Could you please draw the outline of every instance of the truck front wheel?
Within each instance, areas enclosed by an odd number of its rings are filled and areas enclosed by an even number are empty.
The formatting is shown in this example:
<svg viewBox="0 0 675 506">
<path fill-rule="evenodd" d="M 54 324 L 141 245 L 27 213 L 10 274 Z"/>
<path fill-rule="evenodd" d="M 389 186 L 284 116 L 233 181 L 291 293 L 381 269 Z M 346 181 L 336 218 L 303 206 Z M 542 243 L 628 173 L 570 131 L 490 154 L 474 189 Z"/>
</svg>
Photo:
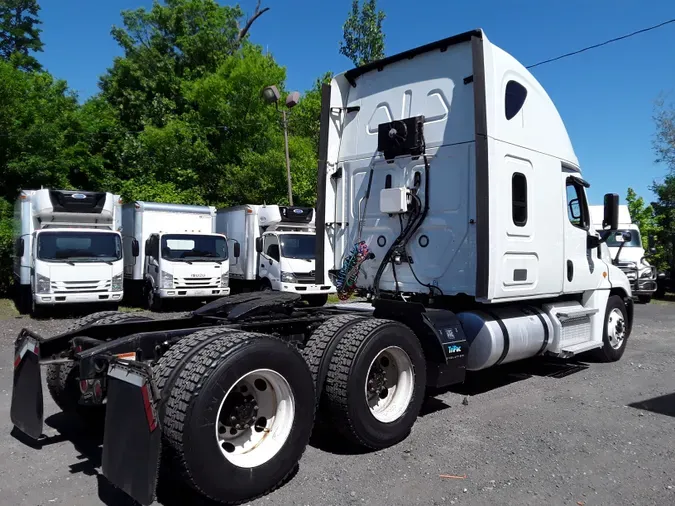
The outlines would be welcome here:
<svg viewBox="0 0 675 506">
<path fill-rule="evenodd" d="M 352 325 L 339 343 L 331 359 L 325 389 L 333 425 L 348 441 L 373 449 L 381 449 L 395 444 L 407 437 L 420 411 L 424 398 L 426 379 L 426 364 L 421 344 L 413 332 L 406 326 L 398 322 L 378 319 L 368 319 Z"/>
<path fill-rule="evenodd" d="M 308 443 L 314 419 L 315 396 L 312 378 L 307 365 L 299 352 L 289 344 L 275 338 L 249 333 L 229 332 L 206 345 L 184 364 L 176 383 L 171 389 L 163 419 L 164 433 L 175 457 L 171 464 L 195 490 L 213 500 L 228 504 L 237 504 L 267 493 L 280 486 L 297 465 Z"/>
<path fill-rule="evenodd" d="M 328 294 L 318 294 L 314 295 L 307 295 L 302 297 L 307 303 L 311 307 L 322 307 L 327 303 L 328 299 Z"/>
<path fill-rule="evenodd" d="M 145 288 L 146 304 L 148 309 L 152 311 L 160 311 L 162 308 L 162 301 L 158 294 L 154 291 L 152 286 L 150 283 L 146 283 Z"/>
<path fill-rule="evenodd" d="M 605 319 L 603 331 L 603 347 L 597 350 L 595 354 L 598 359 L 604 362 L 611 362 L 618 361 L 622 356 L 625 351 L 626 346 L 630 333 L 630 327 L 628 319 L 626 307 L 621 297 L 616 295 L 611 295 L 608 300 L 605 315 Z"/>
</svg>

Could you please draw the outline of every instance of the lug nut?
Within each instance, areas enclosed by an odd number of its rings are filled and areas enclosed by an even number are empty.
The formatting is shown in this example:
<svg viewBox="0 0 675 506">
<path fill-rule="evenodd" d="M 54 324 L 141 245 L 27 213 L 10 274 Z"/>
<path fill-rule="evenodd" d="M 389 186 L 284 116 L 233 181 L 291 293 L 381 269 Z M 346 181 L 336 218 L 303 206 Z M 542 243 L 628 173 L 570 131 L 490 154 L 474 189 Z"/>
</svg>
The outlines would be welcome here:
<svg viewBox="0 0 675 506">
<path fill-rule="evenodd" d="M 250 425 L 249 424 L 245 424 L 244 427 L 244 429 L 249 429 L 250 427 Z"/>
</svg>

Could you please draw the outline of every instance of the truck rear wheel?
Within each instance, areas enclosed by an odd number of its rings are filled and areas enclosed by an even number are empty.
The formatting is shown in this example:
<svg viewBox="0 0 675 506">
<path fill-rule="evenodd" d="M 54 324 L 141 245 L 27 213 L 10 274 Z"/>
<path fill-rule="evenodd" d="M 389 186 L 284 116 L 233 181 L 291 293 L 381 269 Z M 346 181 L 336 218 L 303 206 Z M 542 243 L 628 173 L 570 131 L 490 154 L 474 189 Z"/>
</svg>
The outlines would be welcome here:
<svg viewBox="0 0 675 506">
<path fill-rule="evenodd" d="M 321 418 L 321 400 L 323 396 L 323 389 L 328 371 L 331 358 L 340 340 L 351 327 L 356 323 L 364 319 L 364 316 L 356 314 L 346 314 L 333 317 L 327 320 L 322 324 L 313 332 L 302 351 L 302 353 L 308 365 L 314 380 L 318 411 L 317 416 Z"/>
<path fill-rule="evenodd" d="M 595 351 L 595 357 L 604 362 L 611 362 L 618 361 L 622 356 L 625 351 L 626 346 L 630 333 L 630 328 L 626 308 L 624 302 L 620 296 L 612 295 L 608 300 L 605 315 L 605 319 L 603 331 L 603 347 Z"/>
<path fill-rule="evenodd" d="M 213 500 L 228 504 L 239 503 L 270 492 L 281 484 L 295 468 L 308 443 L 314 418 L 314 389 L 310 372 L 300 353 L 287 343 L 272 337 L 240 332 L 229 332 L 205 346 L 185 363 L 169 396 L 163 421 L 165 437 L 174 454 L 173 464 L 195 490 Z"/>
<path fill-rule="evenodd" d="M 426 364 L 421 344 L 411 329 L 398 322 L 379 319 L 368 319 L 353 325 L 339 342 L 330 362 L 325 391 L 334 427 L 349 441 L 373 449 L 381 449 L 395 444 L 407 437 L 420 411 L 424 398 L 426 379 Z"/>
<path fill-rule="evenodd" d="M 79 380 L 79 367 L 74 362 L 65 364 L 52 364 L 47 367 L 46 378 L 47 388 L 53 400 L 63 412 L 77 412 L 84 415 L 97 410 L 97 407 L 87 407 L 79 404 L 80 395 Z M 150 319 L 147 317 L 139 316 L 132 313 L 123 313 L 112 311 L 103 311 L 88 315 L 79 319 L 68 327 L 64 332 L 72 332 L 89 325 L 112 324 L 134 320 L 138 321 Z"/>
</svg>

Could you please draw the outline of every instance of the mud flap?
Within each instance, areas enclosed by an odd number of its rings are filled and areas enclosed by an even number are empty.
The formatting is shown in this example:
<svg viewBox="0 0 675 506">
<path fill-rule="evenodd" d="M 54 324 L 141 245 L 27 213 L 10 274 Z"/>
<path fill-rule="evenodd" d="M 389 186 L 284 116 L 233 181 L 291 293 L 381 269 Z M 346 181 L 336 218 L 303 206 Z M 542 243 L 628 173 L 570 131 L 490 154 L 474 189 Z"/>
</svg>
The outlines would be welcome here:
<svg viewBox="0 0 675 506">
<path fill-rule="evenodd" d="M 24 433 L 37 441 L 42 435 L 44 413 L 42 384 L 39 357 L 39 346 L 38 341 L 27 335 L 23 335 L 17 341 L 15 349 L 14 370 L 10 417 L 13 424 Z"/>
<path fill-rule="evenodd" d="M 111 361 L 108 374 L 107 404 L 103 446 L 102 465 L 103 475 L 114 485 L 143 505 L 150 505 L 154 502 L 158 473 L 161 438 L 161 433 L 156 407 L 159 396 L 152 378 L 152 369 L 147 365 L 139 362 Z"/>
</svg>

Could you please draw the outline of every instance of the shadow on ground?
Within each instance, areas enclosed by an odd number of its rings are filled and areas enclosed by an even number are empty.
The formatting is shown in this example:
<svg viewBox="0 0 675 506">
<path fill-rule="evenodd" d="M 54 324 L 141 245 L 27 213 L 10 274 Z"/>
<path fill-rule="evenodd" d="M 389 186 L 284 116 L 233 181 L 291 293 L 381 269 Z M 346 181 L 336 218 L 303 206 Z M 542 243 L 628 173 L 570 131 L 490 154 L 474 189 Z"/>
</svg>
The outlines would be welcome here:
<svg viewBox="0 0 675 506">
<path fill-rule="evenodd" d="M 650 399 L 629 404 L 629 406 L 634 408 L 668 416 L 675 417 L 675 393 L 672 393 Z"/>
<path fill-rule="evenodd" d="M 65 441 L 69 441 L 78 453 L 76 462 L 69 464 L 70 474 L 83 474 L 96 477 L 98 484 L 98 496 L 103 503 L 109 506 L 140 506 L 137 502 L 115 486 L 103 476 L 101 469 L 103 436 L 103 421 L 86 423 L 78 416 L 61 412 L 47 418 L 44 423 L 56 431 L 56 435 L 45 437 L 36 442 L 30 439 L 17 429 L 12 430 L 12 434 L 15 438 L 37 450 Z M 157 487 L 157 501 L 164 506 L 217 506 L 221 504 L 203 497 L 175 476 L 165 472 L 165 468 L 161 466 Z M 296 465 L 294 469 L 280 486 L 284 485 L 296 476 L 300 466 Z"/>
</svg>

